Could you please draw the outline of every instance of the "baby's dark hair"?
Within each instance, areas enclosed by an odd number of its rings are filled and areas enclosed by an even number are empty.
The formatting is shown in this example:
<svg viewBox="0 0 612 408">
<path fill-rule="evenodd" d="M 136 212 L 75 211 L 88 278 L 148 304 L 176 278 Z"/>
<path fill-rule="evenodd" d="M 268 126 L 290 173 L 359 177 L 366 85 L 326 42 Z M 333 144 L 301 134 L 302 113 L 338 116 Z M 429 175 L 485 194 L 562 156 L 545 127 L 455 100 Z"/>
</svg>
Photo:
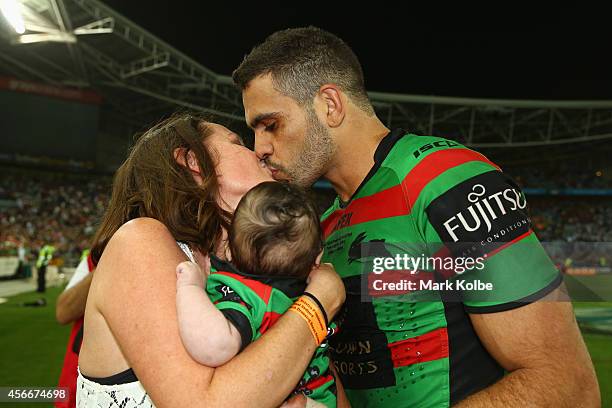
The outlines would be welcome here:
<svg viewBox="0 0 612 408">
<path fill-rule="evenodd" d="M 251 189 L 242 199 L 236 209 L 229 233 L 229 243 L 232 256 L 232 262 L 241 272 L 271 276 L 293 276 L 302 278 L 308 275 L 322 249 L 322 233 L 315 205 L 301 188 L 280 182 L 264 182 Z"/>
</svg>

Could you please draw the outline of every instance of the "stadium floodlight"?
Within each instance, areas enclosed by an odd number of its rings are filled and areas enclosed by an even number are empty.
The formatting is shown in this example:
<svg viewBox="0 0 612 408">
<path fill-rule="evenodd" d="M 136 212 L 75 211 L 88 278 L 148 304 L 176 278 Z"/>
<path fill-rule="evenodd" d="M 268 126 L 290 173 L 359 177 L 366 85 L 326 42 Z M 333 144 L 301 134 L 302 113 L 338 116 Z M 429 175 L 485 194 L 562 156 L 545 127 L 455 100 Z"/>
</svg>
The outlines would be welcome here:
<svg viewBox="0 0 612 408">
<path fill-rule="evenodd" d="M 2 13 L 10 25 L 13 27 L 17 34 L 23 34 L 25 31 L 25 27 L 23 18 L 21 13 L 20 6 L 17 0 L 0 0 L 0 9 Z"/>
</svg>

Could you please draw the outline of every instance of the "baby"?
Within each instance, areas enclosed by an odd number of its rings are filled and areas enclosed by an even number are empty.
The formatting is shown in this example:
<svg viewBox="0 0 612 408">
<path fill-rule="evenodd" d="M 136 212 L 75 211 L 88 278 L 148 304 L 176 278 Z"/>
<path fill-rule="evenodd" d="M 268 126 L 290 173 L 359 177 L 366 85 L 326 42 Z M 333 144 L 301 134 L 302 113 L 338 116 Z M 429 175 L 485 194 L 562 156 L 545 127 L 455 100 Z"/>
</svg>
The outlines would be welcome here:
<svg viewBox="0 0 612 408">
<path fill-rule="evenodd" d="M 265 182 L 251 189 L 242 199 L 236 209 L 232 225 L 228 234 L 232 263 L 225 262 L 210 254 L 211 267 L 216 271 L 203 270 L 194 262 L 183 262 L 177 266 L 177 310 L 181 338 L 187 350 L 196 361 L 210 367 L 220 366 L 232 358 L 251 342 L 262 336 L 305 290 L 307 277 L 313 268 L 318 266 L 322 253 L 322 234 L 315 206 L 300 189 L 279 182 Z M 328 407 L 336 407 L 336 387 L 334 379 L 329 370 L 329 360 L 327 356 L 327 342 L 324 341 L 316 352 L 294 393 L 303 393 L 311 399 Z"/>
</svg>

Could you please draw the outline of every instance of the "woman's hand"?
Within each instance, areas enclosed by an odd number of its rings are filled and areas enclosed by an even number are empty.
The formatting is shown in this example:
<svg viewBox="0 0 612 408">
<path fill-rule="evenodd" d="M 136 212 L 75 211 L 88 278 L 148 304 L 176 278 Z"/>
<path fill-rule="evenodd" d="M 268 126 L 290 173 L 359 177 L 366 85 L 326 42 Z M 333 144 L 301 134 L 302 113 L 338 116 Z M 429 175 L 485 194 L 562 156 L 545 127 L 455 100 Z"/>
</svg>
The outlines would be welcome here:
<svg viewBox="0 0 612 408">
<path fill-rule="evenodd" d="M 327 315 L 330 320 L 337 314 L 344 302 L 346 296 L 344 284 L 332 265 L 329 263 L 322 263 L 310 273 L 306 290 L 317 298 L 323 306 Z"/>
</svg>

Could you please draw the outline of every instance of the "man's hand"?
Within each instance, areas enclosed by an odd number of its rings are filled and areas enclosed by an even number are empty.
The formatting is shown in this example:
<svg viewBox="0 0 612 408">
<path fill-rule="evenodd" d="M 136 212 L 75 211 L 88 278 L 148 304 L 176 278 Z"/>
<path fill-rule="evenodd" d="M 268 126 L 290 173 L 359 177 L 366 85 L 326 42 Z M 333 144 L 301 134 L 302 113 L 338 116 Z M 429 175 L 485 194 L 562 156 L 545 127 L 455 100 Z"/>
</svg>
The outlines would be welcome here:
<svg viewBox="0 0 612 408">
<path fill-rule="evenodd" d="M 465 407 L 597 407 L 601 405 L 599 389 L 593 365 L 576 322 L 571 303 L 565 302 L 541 300 L 535 303 L 504 312 L 484 314 L 471 314 L 470 318 L 480 339 L 489 352 L 501 366 L 510 373 L 497 383 L 465 399 L 457 406 Z M 556 298 L 561 289 L 557 289 L 549 298 Z"/>
</svg>

